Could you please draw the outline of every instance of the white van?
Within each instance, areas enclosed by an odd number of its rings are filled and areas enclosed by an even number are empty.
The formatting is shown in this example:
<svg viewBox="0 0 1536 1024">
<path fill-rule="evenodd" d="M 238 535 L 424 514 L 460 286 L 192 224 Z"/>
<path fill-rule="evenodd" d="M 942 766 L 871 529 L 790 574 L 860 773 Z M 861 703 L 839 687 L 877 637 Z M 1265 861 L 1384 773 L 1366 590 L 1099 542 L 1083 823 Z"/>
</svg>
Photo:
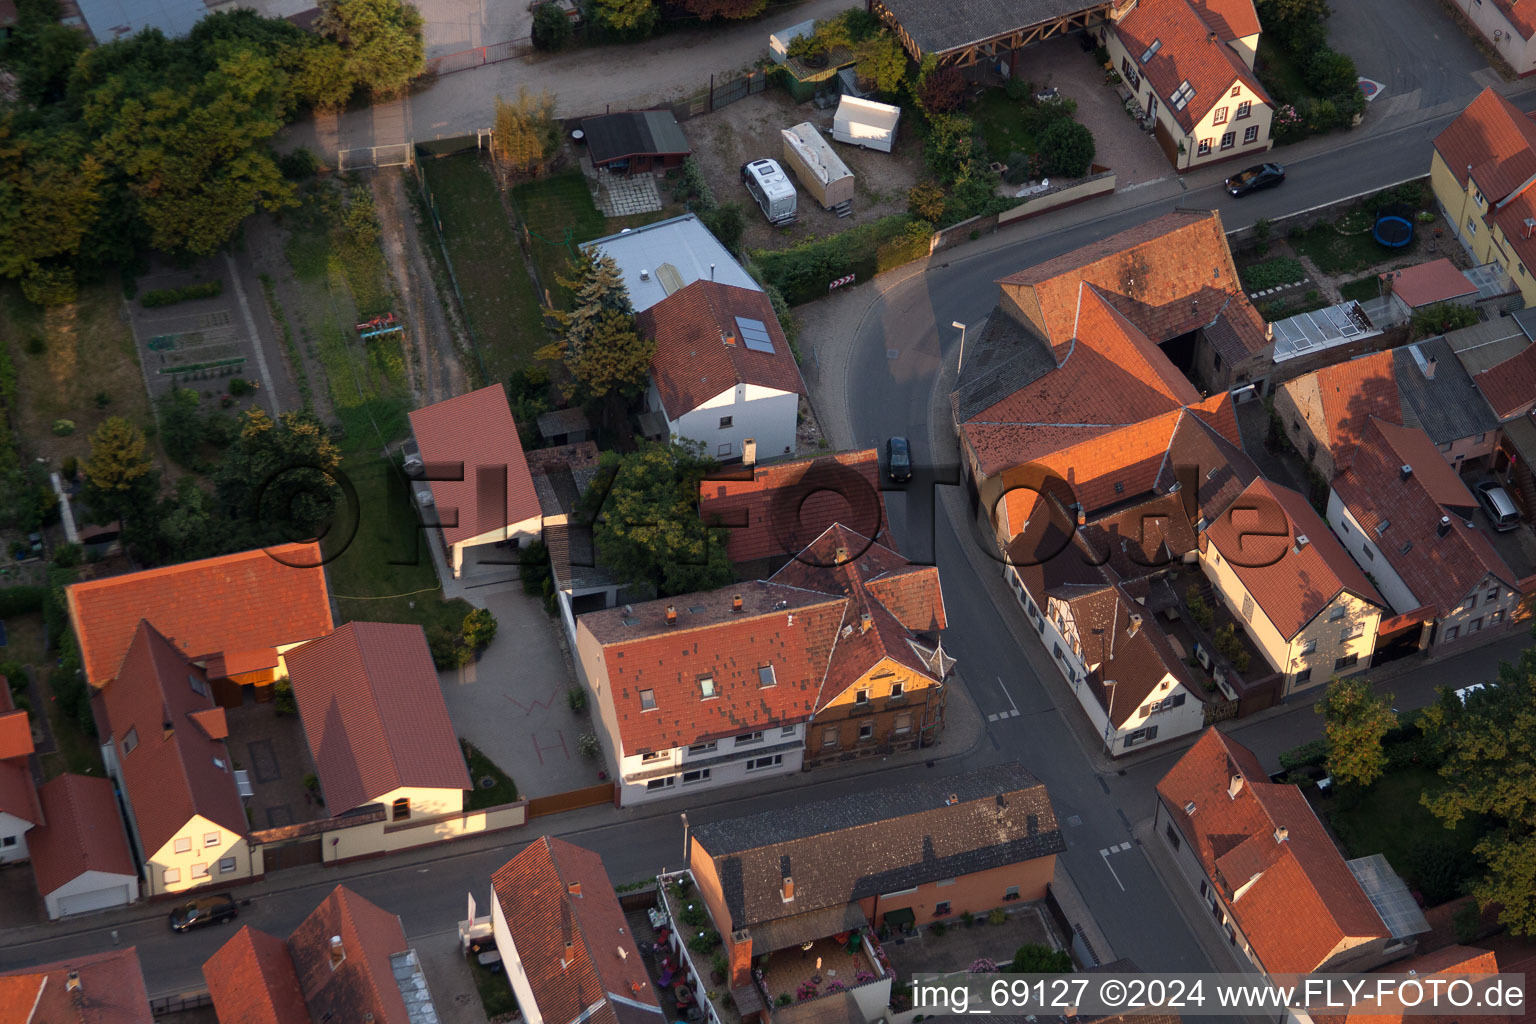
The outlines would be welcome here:
<svg viewBox="0 0 1536 1024">
<path fill-rule="evenodd" d="M 797 219 L 797 195 L 793 184 L 775 160 L 761 159 L 742 164 L 741 173 L 743 182 L 769 222 L 775 225 L 784 225 L 792 223 Z"/>
</svg>

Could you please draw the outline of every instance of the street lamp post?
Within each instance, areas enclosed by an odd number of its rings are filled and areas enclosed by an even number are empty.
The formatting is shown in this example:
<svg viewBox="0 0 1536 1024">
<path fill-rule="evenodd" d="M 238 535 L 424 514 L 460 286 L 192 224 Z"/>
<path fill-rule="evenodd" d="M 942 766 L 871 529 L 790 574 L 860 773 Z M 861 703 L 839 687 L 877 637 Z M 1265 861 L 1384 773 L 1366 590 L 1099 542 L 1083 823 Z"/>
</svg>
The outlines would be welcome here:
<svg viewBox="0 0 1536 1024">
<path fill-rule="evenodd" d="M 957 321 L 953 321 L 951 326 L 961 331 L 961 343 L 959 359 L 959 363 L 957 366 L 957 376 L 963 367 L 963 363 L 966 331 L 966 325 Z"/>
</svg>

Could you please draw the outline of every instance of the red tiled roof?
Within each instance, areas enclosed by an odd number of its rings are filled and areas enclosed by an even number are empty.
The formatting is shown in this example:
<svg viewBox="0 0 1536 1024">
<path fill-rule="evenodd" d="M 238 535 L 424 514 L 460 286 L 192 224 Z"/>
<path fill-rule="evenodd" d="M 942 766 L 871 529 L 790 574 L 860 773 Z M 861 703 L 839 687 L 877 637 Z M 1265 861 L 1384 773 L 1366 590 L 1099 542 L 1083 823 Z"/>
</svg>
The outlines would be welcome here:
<svg viewBox="0 0 1536 1024">
<path fill-rule="evenodd" d="M 42 786 L 38 793 L 48 822 L 29 833 L 28 840 L 37 887 L 45 897 L 89 870 L 138 879 L 112 783 L 108 779 L 64 773 Z"/>
<path fill-rule="evenodd" d="M 805 720 L 814 709 L 837 631 L 844 621 L 848 598 L 755 580 L 720 590 L 643 603 L 581 615 L 577 622 L 601 644 L 624 755 L 661 750 L 754 730 L 770 724 L 789 724 Z M 703 699 L 699 678 L 712 676 L 718 697 Z M 772 665 L 774 686 L 762 687 L 758 668 Z M 677 609 L 677 625 L 665 625 L 665 611 L 670 604 Z M 654 695 L 655 709 L 642 709 L 642 690 Z M 741 613 L 731 611 L 732 597 L 739 593 L 744 601 Z"/>
<path fill-rule="evenodd" d="M 120 950 L 77 957 L 0 974 L 0 1021 L 38 1024 L 154 1024 L 140 962 L 134 946 Z M 78 974 L 79 998 L 67 989 L 71 972 Z"/>
<path fill-rule="evenodd" d="M 1424 955 L 1394 962 L 1375 969 L 1372 973 L 1422 976 L 1496 974 L 1500 972 L 1500 961 L 1492 951 L 1459 945 L 1450 945 Z M 1372 1012 L 1374 1006 L 1368 1002 L 1361 1002 L 1344 1013 L 1310 1013 L 1313 1024 L 1403 1024 L 1454 1024 L 1466 1015 L 1457 1013 L 1447 1015 L 1397 1012 Z M 1509 1024 L 1510 1018 L 1506 1016 L 1480 1016 L 1480 1024 Z"/>
<path fill-rule="evenodd" d="M 1370 419 L 1374 417 L 1393 423 L 1402 423 L 1402 414 L 1392 352 L 1388 350 L 1374 353 L 1321 369 L 1312 374 L 1317 386 L 1326 435 L 1325 439 L 1333 456 L 1336 474 L 1347 469 Z M 1304 394 L 1304 380 L 1286 384 L 1295 396 Z"/>
<path fill-rule="evenodd" d="M 1265 615 L 1286 640 L 1291 640 L 1344 590 L 1387 609 L 1388 605 L 1319 515 L 1299 493 L 1260 478 L 1254 480 L 1226 513 L 1212 522 L 1205 533 Z M 1306 537 L 1307 545 L 1298 549 L 1297 538 Z"/>
<path fill-rule="evenodd" d="M 304 645 L 286 654 L 290 677 L 307 739 L 329 810 L 334 814 L 373 802 L 402 787 L 469 790 L 473 787 L 447 710 L 421 625 L 351 622 L 327 637 Z"/>
<path fill-rule="evenodd" d="M 390 957 L 409 948 L 398 918 L 340 884 L 292 931 L 287 944 L 300 990 L 314 1020 L 363 1021 L 371 1012 L 375 1024 L 408 1024 L 407 1010 L 393 973 Z M 344 959 L 332 967 L 331 937 L 339 935 Z"/>
<path fill-rule="evenodd" d="M 700 517 L 730 528 L 726 536 L 727 557 L 734 563 L 794 555 L 838 521 L 866 537 L 881 539 L 889 525 L 882 493 L 878 452 L 871 448 L 811 458 L 758 464 L 734 473 L 728 471 L 700 482 Z"/>
<path fill-rule="evenodd" d="M 651 373 L 668 416 L 674 420 L 741 383 L 802 395 L 808 393 L 793 354 L 765 293 L 700 279 L 638 314 L 636 323 L 643 334 L 656 340 Z M 759 320 L 765 325 L 775 351 L 768 353 L 748 349 L 736 321 L 737 317 Z M 735 345 L 727 344 L 723 338 L 735 338 Z"/>
<path fill-rule="evenodd" d="M 1526 413 L 1536 401 L 1536 344 L 1531 344 L 1514 356 L 1474 376 L 1475 382 L 1500 420 L 1507 420 Z"/>
<path fill-rule="evenodd" d="M 1226 42 L 1260 33 L 1261 26 L 1253 0 L 1190 0 L 1202 19 Z"/>
<path fill-rule="evenodd" d="M 1421 429 L 1375 419 L 1373 440 L 1379 439 L 1394 456 L 1398 467 L 1405 465 L 1411 466 L 1419 485 L 1436 503 L 1447 507 L 1473 509 L 1477 503 L 1455 469 L 1442 458 L 1429 458 L 1430 451 L 1440 452 Z"/>
<path fill-rule="evenodd" d="M 1476 294 L 1478 288 L 1447 258 L 1441 258 L 1383 275 L 1391 278 L 1392 291 L 1411 307 L 1415 308 Z"/>
<path fill-rule="evenodd" d="M 660 1020 L 660 1006 L 600 856 L 558 838 L 540 837 L 493 873 L 492 891 L 515 944 L 539 1015 L 546 1021 L 586 1020 L 594 1024 L 618 1024 L 626 1018 L 615 1005 L 615 998 L 655 1008 L 653 1016 Z"/>
<path fill-rule="evenodd" d="M 208 659 L 206 665 L 211 678 L 219 678 L 266 670 L 277 667 L 280 659 L 275 647 L 263 647 L 257 649 L 242 651 L 227 651 Z"/>
<path fill-rule="evenodd" d="M 230 771 L 216 766 L 214 758 L 230 763 L 225 743 L 211 739 L 193 722 L 192 713 L 213 708 L 204 672 L 185 659 L 172 643 L 148 622 L 142 620 L 117 675 L 101 692 L 107 722 L 119 752 L 121 773 L 146 857 L 152 857 L 197 814 L 242 836 L 249 830 L 247 818 Z M 123 739 L 132 731 L 138 743 L 130 753 L 122 754 Z M 194 690 L 188 678 L 197 680 L 204 692 Z M 171 726 L 169 737 L 163 727 Z"/>
<path fill-rule="evenodd" d="M 1221 40 L 1217 24 L 1207 24 L 1191 0 L 1141 0 L 1131 12 L 1114 24 L 1113 29 L 1132 58 L 1137 60 L 1151 86 L 1168 107 L 1170 113 L 1186 131 L 1191 131 L 1215 105 L 1224 100 L 1235 82 L 1241 83 L 1258 103 L 1269 104 L 1269 98 L 1258 79 L 1231 47 Z M 1182 109 L 1172 107 L 1169 100 L 1185 81 L 1195 88 L 1194 95 Z M 1139 61 L 1140 56 L 1157 40 L 1162 44 L 1148 61 Z"/>
<path fill-rule="evenodd" d="M 205 962 L 202 969 L 220 1024 L 310 1024 L 311 1018 L 303 998 L 290 954 L 284 941 L 250 926 L 244 926 Z"/>
<path fill-rule="evenodd" d="M 503 386 L 499 383 L 409 412 L 409 421 L 428 475 L 462 478 L 430 481 L 434 507 L 442 522 L 443 539 L 449 545 L 503 531 L 509 526 L 540 517 L 541 511 L 525 455 Z M 482 487 L 482 475 L 495 482 L 505 470 L 505 501 L 498 489 Z M 496 495 L 482 507 L 479 500 L 481 494 Z"/>
<path fill-rule="evenodd" d="M 5 691 L 4 699 L 6 710 L 0 710 L 0 761 L 16 758 L 24 758 L 34 752 L 34 747 L 28 713 L 18 709 L 11 709 L 8 687 L 4 676 L 0 676 L 0 689 Z"/>
<path fill-rule="evenodd" d="M 1323 966 L 1342 941 L 1380 939 L 1388 934 L 1381 919 L 1297 787 L 1270 784 L 1253 754 L 1215 728 L 1209 728 L 1158 784 L 1157 790 L 1171 818 L 1177 823 L 1209 878 L 1218 886 L 1264 969 L 1271 973 L 1307 973 Z M 1229 792 L 1234 774 L 1243 777 L 1235 796 Z M 1252 882 L 1240 900 L 1233 902 L 1234 891 Z"/>
<path fill-rule="evenodd" d="M 1491 88 L 1486 89 L 1434 139 L 1434 146 L 1460 184 L 1466 186 L 1470 172 L 1489 202 L 1499 202 L 1529 177 L 1536 166 L 1522 172 L 1529 160 L 1536 156 L 1536 122 Z M 1494 1 L 1508 13 L 1507 0 Z"/>
<path fill-rule="evenodd" d="M 1121 727 L 1148 698 L 1169 693 L 1158 688 L 1170 676 L 1192 694 L 1199 693 L 1187 668 L 1175 652 L 1155 615 L 1143 609 L 1121 585 L 1068 587 L 1066 593 L 1051 594 L 1065 599 L 1077 628 L 1083 658 L 1090 671 L 1086 682 L 1112 722 Z M 1141 620 L 1133 623 L 1133 614 Z"/>
<path fill-rule="evenodd" d="M 1334 480 L 1333 488 L 1363 530 L 1368 541 L 1373 541 L 1421 605 L 1432 605 L 1441 616 L 1449 613 L 1490 574 L 1515 590 L 1518 579 L 1479 530 L 1467 528 L 1459 514 L 1451 514 L 1446 536 L 1438 536 L 1439 521 L 1445 513 L 1442 502 L 1433 497 L 1425 478 L 1438 479 L 1426 467 L 1446 465 L 1434 444 L 1419 429 L 1395 428 L 1372 419 L 1349 471 Z M 1456 508 L 1472 506 L 1473 500 L 1462 484 L 1459 495 L 1436 484 L 1441 497 L 1455 496 Z M 1403 480 L 1400 469 L 1405 463 L 1414 469 L 1408 480 Z M 1389 443 L 1385 434 L 1392 431 L 1395 443 Z"/>
<path fill-rule="evenodd" d="M 0 763 L 0 812 L 7 813 L 36 826 L 44 821 L 33 779 L 24 759 Z"/>
<path fill-rule="evenodd" d="M 332 628 L 329 597 L 318 543 L 283 545 L 74 584 L 65 590 L 88 681 L 100 688 L 117 673 L 142 618 L 147 616 L 186 656 L 198 660 L 228 651 L 247 651 L 266 646 L 297 643 L 327 634 Z"/>
</svg>

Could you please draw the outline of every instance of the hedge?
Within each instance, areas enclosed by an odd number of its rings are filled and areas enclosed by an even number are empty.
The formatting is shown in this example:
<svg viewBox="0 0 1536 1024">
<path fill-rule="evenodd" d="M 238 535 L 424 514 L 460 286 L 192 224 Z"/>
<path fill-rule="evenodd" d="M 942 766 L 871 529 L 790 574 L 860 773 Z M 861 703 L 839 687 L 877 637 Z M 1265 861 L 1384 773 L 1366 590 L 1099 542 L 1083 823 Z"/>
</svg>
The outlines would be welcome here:
<svg viewBox="0 0 1536 1024">
<path fill-rule="evenodd" d="M 1318 739 L 1279 754 L 1279 763 L 1282 769 L 1288 771 L 1301 767 L 1323 764 L 1328 754 L 1328 743 L 1326 739 Z"/>
<path fill-rule="evenodd" d="M 768 284 L 777 288 L 791 305 L 799 305 L 825 296 L 832 281 L 852 273 L 860 283 L 879 273 L 927 256 L 931 250 L 932 225 L 906 214 L 897 214 L 827 237 L 810 239 L 782 251 L 757 250 L 751 255 Z"/>
<path fill-rule="evenodd" d="M 172 305 L 180 302 L 221 296 L 223 289 L 222 279 L 200 284 L 191 285 L 179 288 L 153 290 L 143 294 L 140 299 L 141 305 L 148 309 Z"/>
<path fill-rule="evenodd" d="M 43 586 L 15 586 L 0 589 L 0 619 L 42 611 L 47 594 L 47 588 Z"/>
</svg>

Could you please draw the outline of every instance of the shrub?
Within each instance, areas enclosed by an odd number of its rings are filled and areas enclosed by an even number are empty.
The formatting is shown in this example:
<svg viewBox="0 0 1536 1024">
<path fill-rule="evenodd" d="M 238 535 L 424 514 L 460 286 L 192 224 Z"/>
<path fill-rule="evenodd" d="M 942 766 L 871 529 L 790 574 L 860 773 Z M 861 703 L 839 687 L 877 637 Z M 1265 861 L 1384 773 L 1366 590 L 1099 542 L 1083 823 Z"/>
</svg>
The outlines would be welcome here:
<svg viewBox="0 0 1536 1024">
<path fill-rule="evenodd" d="M 1457 941 L 1464 944 L 1473 942 L 1483 935 L 1482 916 L 1476 900 L 1470 898 L 1467 903 L 1454 914 L 1453 924 Z"/>
<path fill-rule="evenodd" d="M 1088 173 L 1095 153 L 1095 145 L 1092 133 L 1086 125 L 1060 117 L 1049 125 L 1039 137 L 1040 150 L 1045 162 L 1045 173 L 1070 177 L 1082 177 Z"/>
<path fill-rule="evenodd" d="M 723 981 L 729 968 L 728 961 L 723 953 L 716 951 L 711 958 L 711 971 L 714 978 L 717 982 Z"/>
<path fill-rule="evenodd" d="M 1281 768 L 1288 771 L 1299 767 L 1320 766 L 1325 762 L 1328 752 L 1328 743 L 1326 738 L 1321 738 L 1282 752 L 1279 756 L 1278 761 Z"/>
<path fill-rule="evenodd" d="M 775 1000 L 776 1005 L 780 1007 L 787 1007 L 793 1002 L 793 998 L 787 993 L 781 993 Z"/>
<path fill-rule="evenodd" d="M 600 755 L 601 751 L 600 743 L 595 734 L 589 732 L 581 735 L 578 740 L 578 749 L 582 756 L 590 760 L 595 759 Z"/>
<path fill-rule="evenodd" d="M 1186 604 L 1194 621 L 1204 630 L 1209 630 L 1214 620 L 1214 613 L 1201 594 L 1197 586 L 1191 584 L 1186 593 Z"/>
<path fill-rule="evenodd" d="M 463 622 L 461 635 L 463 644 L 468 648 L 475 651 L 483 650 L 494 638 L 497 628 L 497 621 L 488 609 L 475 609 L 467 614 Z"/>
<path fill-rule="evenodd" d="M 929 172 L 942 183 L 951 183 L 958 174 L 961 164 L 973 155 L 975 144 L 973 140 L 974 124 L 970 118 L 956 114 L 941 114 L 930 118 L 928 134 L 924 142 L 924 162 Z"/>
<path fill-rule="evenodd" d="M 751 257 L 763 276 L 764 284 L 776 287 L 790 304 L 798 305 L 825 296 L 831 280 L 853 273 L 862 281 L 898 264 L 889 261 L 911 252 L 912 248 L 901 248 L 880 253 L 883 246 L 905 234 L 913 222 L 908 215 L 900 214 L 858 226 L 832 236 L 808 239 L 788 248 L 779 250 L 755 250 Z"/>
<path fill-rule="evenodd" d="M 1001 908 L 995 908 L 988 913 L 988 923 L 992 925 L 1001 925 L 1006 923 L 1007 917 L 1005 911 Z"/>
<path fill-rule="evenodd" d="M 273 700 L 275 713 L 281 716 L 290 716 L 297 713 L 297 706 L 292 684 L 289 679 L 285 678 L 276 681 L 273 685 Z"/>
<path fill-rule="evenodd" d="M 1028 99 L 1033 90 L 1032 83 L 1012 76 L 1004 86 L 1005 96 L 1010 100 L 1017 102 L 1022 102 Z"/>
<path fill-rule="evenodd" d="M 544 3 L 535 8 L 531 32 L 531 39 L 535 48 L 547 52 L 557 52 L 564 49 L 571 41 L 572 27 L 567 16 L 556 3 Z"/>
<path fill-rule="evenodd" d="M 696 927 L 704 925 L 707 919 L 707 913 L 701 903 L 687 903 L 678 913 L 679 920 L 686 924 Z"/>
<path fill-rule="evenodd" d="M 973 961 L 968 969 L 968 973 L 995 973 L 999 970 L 997 963 L 989 958 L 982 957 Z"/>
<path fill-rule="evenodd" d="M 46 343 L 45 338 L 39 335 L 35 335 L 28 338 L 25 347 L 26 352 L 31 355 L 41 355 L 46 349 Z"/>
<path fill-rule="evenodd" d="M 294 151 L 284 154 L 277 159 L 277 165 L 284 178 L 290 181 L 303 181 L 315 176 L 321 168 L 319 162 L 313 153 L 306 147 L 300 147 Z"/>
<path fill-rule="evenodd" d="M 1322 47 L 1313 51 L 1303 66 L 1303 77 L 1308 87 L 1320 96 L 1338 96 L 1357 88 L 1357 71 L 1353 59 L 1328 47 Z"/>
<path fill-rule="evenodd" d="M 427 631 L 429 649 L 436 667 L 440 669 L 456 668 L 466 666 L 473 658 L 473 651 L 462 644 L 462 636 L 445 627 L 435 626 Z"/>
<path fill-rule="evenodd" d="M 145 293 L 138 299 L 144 308 L 158 308 L 172 305 L 185 301 L 216 297 L 222 294 L 223 286 L 222 279 L 178 288 L 153 290 Z"/>
<path fill-rule="evenodd" d="M 946 192 L 936 184 L 930 181 L 920 181 L 908 191 L 909 211 L 912 215 L 931 222 L 937 221 L 943 216 L 946 198 Z"/>
<path fill-rule="evenodd" d="M 252 393 L 256 389 L 251 382 L 242 378 L 235 378 L 230 381 L 229 388 L 229 393 L 234 397 L 238 398 L 246 396 Z"/>
<path fill-rule="evenodd" d="M 306 773 L 303 778 L 303 784 L 306 789 L 312 793 L 318 791 L 319 785 L 318 776 L 314 773 Z"/>
<path fill-rule="evenodd" d="M 57 436 L 68 436 L 73 434 L 76 428 L 74 420 L 60 418 L 54 421 L 51 429 L 53 434 Z"/>
<path fill-rule="evenodd" d="M 584 689 L 578 686 L 569 688 L 567 695 L 567 703 L 572 712 L 578 713 L 582 712 L 585 708 L 587 704 L 587 697 Z"/>
<path fill-rule="evenodd" d="M 1250 656 L 1247 649 L 1237 634 L 1237 626 L 1233 623 L 1230 623 L 1216 631 L 1213 638 L 1217 650 L 1232 663 L 1235 669 L 1240 673 L 1246 672 L 1250 661 Z"/>
<path fill-rule="evenodd" d="M 53 564 L 62 568 L 71 568 L 79 565 L 83 556 L 83 550 L 79 544 L 71 543 L 65 543 L 55 549 L 52 560 Z"/>
<path fill-rule="evenodd" d="M 1300 261 L 1292 257 L 1279 257 L 1246 267 L 1240 274 L 1246 288 L 1252 291 L 1258 291 L 1299 282 L 1307 276 L 1305 270 Z"/>
<path fill-rule="evenodd" d="M 1416 311 L 1411 318 L 1410 325 L 1413 337 L 1419 338 L 1442 333 L 1476 324 L 1481 321 L 1481 312 L 1475 307 L 1445 302 L 1434 304 Z"/>
<path fill-rule="evenodd" d="M 690 156 L 684 160 L 682 167 L 682 178 L 675 195 L 679 200 L 688 202 L 693 212 L 702 216 L 718 206 L 716 199 L 696 160 Z"/>
<path fill-rule="evenodd" d="M 1010 184 L 1019 185 L 1039 175 L 1031 174 L 1037 167 L 1038 161 L 1029 154 L 1019 151 L 1009 153 L 1005 161 L 1007 168 L 1003 175 L 1003 180 Z"/>
<path fill-rule="evenodd" d="M 948 65 L 924 77 L 918 89 L 918 102 L 923 111 L 930 116 L 950 113 L 959 108 L 965 97 L 966 82 L 958 68 Z"/>
<path fill-rule="evenodd" d="M 728 203 L 705 213 L 700 217 L 704 224 L 727 249 L 734 253 L 739 253 L 745 221 L 741 205 L 734 203 Z"/>
<path fill-rule="evenodd" d="M 71 482 L 75 481 L 78 476 L 78 461 L 76 457 L 71 455 L 64 458 L 61 464 L 61 473 L 64 479 Z"/>
<path fill-rule="evenodd" d="M 936 938 L 944 936 L 948 929 L 946 924 L 942 921 L 934 921 L 929 930 L 931 935 Z"/>
<path fill-rule="evenodd" d="M 41 585 L 0 587 L 0 619 L 42 611 L 47 597 L 47 588 Z"/>
<path fill-rule="evenodd" d="M 971 911 L 964 911 L 960 916 L 961 922 L 967 929 L 974 924 L 975 918 Z"/>
<path fill-rule="evenodd" d="M 688 940 L 687 944 L 690 950 L 696 953 L 703 954 L 708 953 L 720 945 L 722 940 L 718 932 L 711 929 L 704 929 Z"/>
<path fill-rule="evenodd" d="M 1030 944 L 1019 947 L 1008 969 L 1016 973 L 1066 973 L 1072 970 L 1071 957 L 1064 951 L 1054 950 L 1047 946 Z"/>
</svg>

